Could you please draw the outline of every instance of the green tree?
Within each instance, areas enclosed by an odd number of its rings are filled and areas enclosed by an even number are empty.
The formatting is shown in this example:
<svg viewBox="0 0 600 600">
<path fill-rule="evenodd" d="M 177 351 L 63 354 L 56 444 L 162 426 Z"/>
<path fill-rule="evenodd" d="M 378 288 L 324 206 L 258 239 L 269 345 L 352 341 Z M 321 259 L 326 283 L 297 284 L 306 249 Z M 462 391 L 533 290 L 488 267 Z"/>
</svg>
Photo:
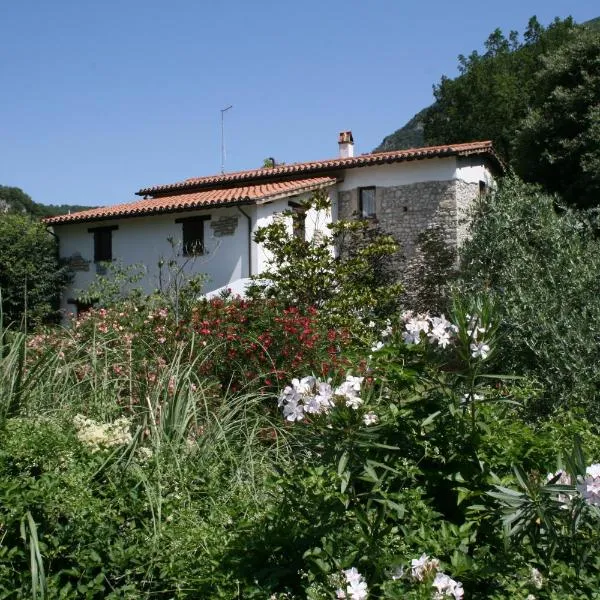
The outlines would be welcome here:
<svg viewBox="0 0 600 600">
<path fill-rule="evenodd" d="M 68 269 L 59 265 L 56 239 L 49 233 L 44 225 L 23 214 L 5 214 L 0 217 L 0 289 L 2 296 L 2 309 L 4 323 L 11 322 L 21 324 L 24 318 L 32 325 L 57 319 L 60 291 L 69 279 Z"/>
<path fill-rule="evenodd" d="M 582 212 L 567 209 L 555 211 L 556 197 L 543 193 L 538 186 L 527 185 L 511 175 L 501 183 L 498 191 L 482 198 L 473 219 L 470 237 L 462 249 L 461 258 L 462 288 L 467 295 L 478 293 L 483 289 L 488 290 L 496 299 L 502 325 L 497 357 L 504 370 L 532 376 L 543 385 L 547 411 L 560 405 L 585 407 L 587 414 L 597 422 L 600 397 L 600 347 L 598 343 L 598 324 L 600 320 L 600 296 L 598 292 L 598 275 L 600 271 L 600 243 Z"/>
<path fill-rule="evenodd" d="M 532 96 L 534 107 L 524 120 L 515 142 L 515 166 L 520 175 L 527 180 L 542 183 L 550 192 L 558 192 L 571 204 L 582 207 L 597 206 L 600 202 L 600 33 L 592 30 L 582 30 L 571 36 L 572 40 L 555 52 L 542 58 L 542 68 L 537 75 Z"/>
<path fill-rule="evenodd" d="M 534 76 L 539 67 L 540 56 L 554 51 L 570 37 L 575 26 L 571 18 L 562 20 L 557 19 L 545 29 L 535 17 L 531 17 L 521 42 L 517 31 L 512 31 L 507 38 L 498 28 L 485 41 L 485 53 L 472 52 L 469 56 L 459 56 L 459 77 L 452 79 L 445 76 L 434 89 L 435 103 L 424 115 L 424 133 L 426 142 L 430 144 L 444 144 L 477 140 L 491 139 L 496 149 L 506 161 L 510 162 L 515 130 L 527 113 L 534 90 Z"/>
<path fill-rule="evenodd" d="M 261 274 L 258 285 L 262 292 L 292 304 L 318 307 L 334 323 L 347 324 L 389 314 L 390 310 L 398 301 L 400 286 L 390 283 L 394 278 L 390 257 L 398 251 L 398 245 L 391 236 L 383 234 L 366 220 L 340 221 L 329 225 L 329 234 L 316 233 L 310 241 L 294 235 L 283 220 L 277 220 L 271 224 L 258 230 L 254 238 L 272 255 L 267 270 Z M 304 206 L 305 211 L 311 208 L 323 211 L 330 210 L 330 202 L 325 194 L 317 193 Z"/>
</svg>

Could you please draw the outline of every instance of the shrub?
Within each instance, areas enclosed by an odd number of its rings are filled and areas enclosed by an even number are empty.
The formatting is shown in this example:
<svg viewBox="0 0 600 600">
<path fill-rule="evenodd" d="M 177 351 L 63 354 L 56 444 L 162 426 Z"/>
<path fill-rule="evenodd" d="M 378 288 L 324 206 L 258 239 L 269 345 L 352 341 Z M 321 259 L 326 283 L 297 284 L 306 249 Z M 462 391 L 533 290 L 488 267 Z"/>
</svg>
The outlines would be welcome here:
<svg viewBox="0 0 600 600">
<path fill-rule="evenodd" d="M 257 231 L 255 238 L 271 255 L 267 268 L 256 282 L 254 293 L 260 296 L 272 296 L 287 304 L 306 307 L 315 306 L 332 326 L 358 327 L 363 322 L 386 315 L 397 308 L 400 286 L 395 283 L 389 260 L 398 250 L 398 245 L 391 236 L 383 234 L 366 220 L 346 221 L 340 220 L 328 226 L 327 234 L 316 235 L 310 240 L 299 239 L 290 232 L 284 221 L 279 220 Z M 320 211 L 331 210 L 328 198 L 322 194 L 315 194 L 304 206 L 305 210 L 312 209 Z"/>
<path fill-rule="evenodd" d="M 59 265 L 57 241 L 41 223 L 34 221 L 28 216 L 16 214 L 1 214 L 0 219 L 0 280 L 1 308 L 5 324 L 12 322 L 21 325 L 22 321 L 31 326 L 58 320 L 58 313 L 60 292 L 69 280 L 69 271 Z"/>
<path fill-rule="evenodd" d="M 560 406 L 584 406 L 590 419 L 597 418 L 600 352 L 597 340 L 597 324 L 600 320 L 600 298 L 597 293 L 597 282 L 600 269 L 600 246 L 584 215 L 568 210 L 557 210 L 554 198 L 543 193 L 537 188 L 523 184 L 512 176 L 502 182 L 497 192 L 485 196 L 477 207 L 471 229 L 471 238 L 464 246 L 461 259 L 462 285 L 465 295 L 485 289 L 496 298 L 501 321 L 502 337 L 498 351 L 507 372 L 526 374 L 536 378 L 544 387 L 544 403 L 537 406 L 546 412 Z"/>
</svg>

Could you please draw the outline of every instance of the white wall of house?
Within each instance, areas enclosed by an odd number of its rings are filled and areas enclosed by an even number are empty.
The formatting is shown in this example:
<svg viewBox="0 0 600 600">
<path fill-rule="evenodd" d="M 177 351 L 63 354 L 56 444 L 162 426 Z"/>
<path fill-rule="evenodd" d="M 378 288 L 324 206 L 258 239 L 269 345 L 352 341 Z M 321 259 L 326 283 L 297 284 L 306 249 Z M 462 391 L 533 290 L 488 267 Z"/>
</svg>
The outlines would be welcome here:
<svg viewBox="0 0 600 600">
<path fill-rule="evenodd" d="M 289 197 L 261 205 L 256 206 L 255 217 L 253 227 L 253 232 L 272 223 L 277 218 L 282 218 L 282 213 L 290 210 L 289 202 L 302 203 L 310 198 L 311 193 L 307 193 L 296 196 Z M 306 239 L 311 240 L 317 230 L 325 234 L 329 232 L 327 225 L 332 222 L 332 210 L 316 210 L 312 208 L 306 212 Z M 271 255 L 265 248 L 253 242 L 252 256 L 253 274 L 259 274 L 267 268 Z M 293 228 L 292 218 L 288 216 L 284 220 L 290 235 Z M 334 192 L 329 188 L 330 201 Z"/>
<path fill-rule="evenodd" d="M 373 186 L 392 187 L 428 181 L 445 181 L 455 179 L 457 175 L 457 162 L 455 157 L 447 157 L 445 158 L 435 158 L 424 160 L 419 160 L 349 169 L 345 171 L 343 181 L 338 184 L 338 191 L 347 191 L 361 187 Z"/>
<path fill-rule="evenodd" d="M 386 187 L 392 187 L 430 181 L 447 181 L 457 179 L 470 183 L 477 183 L 483 180 L 489 187 L 493 182 L 493 177 L 488 167 L 484 165 L 480 157 L 476 157 L 458 160 L 454 157 L 444 157 L 365 167 L 345 170 L 343 181 L 339 182 L 337 187 L 338 191 L 347 191 L 361 187 L 375 186 Z"/>
<path fill-rule="evenodd" d="M 464 181 L 467 183 L 478 183 L 481 181 L 485 183 L 489 188 L 493 183 L 493 177 L 491 172 L 488 167 L 482 164 L 480 160 L 472 160 L 470 164 L 461 164 L 456 171 L 456 178 Z"/>
<path fill-rule="evenodd" d="M 54 229 L 59 239 L 60 257 L 68 259 L 78 254 L 89 263 L 88 270 L 75 270 L 73 282 L 63 295 L 61 308 L 66 312 L 75 313 L 75 305 L 67 301 L 78 297 L 78 292 L 87 288 L 96 277 L 97 270 L 94 261 L 94 237 L 89 228 L 117 226 L 116 230 L 112 231 L 112 250 L 113 262 L 125 265 L 140 265 L 145 273 L 144 277 L 133 285 L 142 287 L 147 294 L 169 283 L 169 270 L 165 265 L 160 276 L 159 261 L 176 260 L 178 265 L 184 267 L 186 275 L 206 274 L 208 278 L 204 288 L 206 292 L 225 286 L 232 282 L 261 272 L 266 268 L 269 257 L 268 253 L 252 240 L 249 244 L 248 217 L 252 235 L 258 228 L 272 223 L 276 216 L 289 209 L 289 198 L 283 198 L 270 203 L 213 209 L 84 223 L 55 225 Z M 186 257 L 181 255 L 182 225 L 176 219 L 207 215 L 211 218 L 204 222 L 204 242 L 205 252 L 202 256 Z M 326 224 L 331 221 L 331 212 L 311 210 L 307 214 L 306 224 L 307 238 L 311 239 L 317 229 L 326 230 Z M 223 235 L 215 225 L 228 219 L 236 224 L 233 234 Z M 290 198 L 298 203 L 307 198 L 306 194 Z M 169 238 L 173 238 L 174 246 L 170 245 Z M 249 247 L 252 267 L 250 272 Z"/>
<path fill-rule="evenodd" d="M 203 273 L 207 275 L 206 292 L 248 275 L 248 227 L 245 217 L 235 208 L 215 208 L 215 209 L 86 223 L 55 225 L 54 228 L 59 240 L 61 258 L 68 258 L 77 253 L 85 260 L 90 262 L 88 271 L 76 270 L 73 282 L 63 295 L 62 309 L 68 312 L 75 312 L 75 307 L 66 300 L 76 298 L 78 291 L 86 288 L 96 278 L 96 266 L 94 262 L 94 235 L 87 230 L 94 227 L 119 226 L 112 233 L 112 260 L 127 265 L 142 265 L 146 273 L 142 280 L 135 284 L 150 293 L 159 287 L 159 260 L 175 259 L 179 265 L 184 266 L 186 274 L 193 275 Z M 205 255 L 189 257 L 181 256 L 182 226 L 175 219 L 209 214 L 211 219 L 204 222 Z M 219 236 L 210 224 L 224 217 L 237 218 L 237 224 L 232 235 Z M 163 267 L 163 283 L 168 279 L 167 269 Z M 167 239 L 172 238 L 176 244 L 174 249 Z"/>
</svg>

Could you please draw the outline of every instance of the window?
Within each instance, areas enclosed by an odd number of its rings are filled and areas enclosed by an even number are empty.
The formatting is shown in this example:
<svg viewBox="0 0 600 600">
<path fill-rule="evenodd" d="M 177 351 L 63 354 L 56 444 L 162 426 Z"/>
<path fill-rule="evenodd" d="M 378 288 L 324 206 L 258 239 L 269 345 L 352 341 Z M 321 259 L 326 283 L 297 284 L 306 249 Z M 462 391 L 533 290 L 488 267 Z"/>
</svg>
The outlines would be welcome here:
<svg viewBox="0 0 600 600">
<path fill-rule="evenodd" d="M 94 238 L 94 261 L 95 263 L 112 261 L 112 231 L 117 230 L 119 226 L 109 226 L 105 227 L 88 228 L 88 232 L 93 234 Z"/>
<path fill-rule="evenodd" d="M 291 207 L 292 217 L 293 237 L 306 241 L 306 214 L 305 209 L 302 205 L 291 201 L 287 204 Z"/>
<path fill-rule="evenodd" d="M 362 188 L 359 188 L 359 209 L 361 218 L 373 218 L 376 216 L 375 197 L 375 187 L 366 187 Z"/>
<path fill-rule="evenodd" d="M 72 298 L 67 300 L 67 304 L 75 305 L 75 315 L 78 317 L 89 311 L 94 305 L 97 301 L 95 300 L 91 302 L 84 302 L 80 300 L 72 299 Z"/>
<path fill-rule="evenodd" d="M 480 196 L 484 196 L 487 192 L 487 185 L 485 181 L 480 180 L 479 183 L 479 194 Z"/>
<path fill-rule="evenodd" d="M 198 216 L 194 217 L 177 219 L 176 223 L 182 223 L 182 252 L 183 256 L 197 256 L 205 254 L 204 241 L 204 222 L 210 219 L 210 216 Z"/>
</svg>

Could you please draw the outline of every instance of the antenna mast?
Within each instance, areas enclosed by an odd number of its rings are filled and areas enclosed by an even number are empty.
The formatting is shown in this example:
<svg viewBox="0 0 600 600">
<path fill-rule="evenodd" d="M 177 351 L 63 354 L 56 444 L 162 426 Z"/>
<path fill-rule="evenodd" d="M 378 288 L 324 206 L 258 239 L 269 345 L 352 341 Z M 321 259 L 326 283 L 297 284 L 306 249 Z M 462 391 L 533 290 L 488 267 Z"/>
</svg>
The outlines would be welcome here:
<svg viewBox="0 0 600 600">
<path fill-rule="evenodd" d="M 229 106 L 221 110 L 221 168 L 221 173 L 223 174 L 225 170 L 225 152 L 224 129 L 224 113 L 234 107 L 230 104 Z"/>
</svg>

